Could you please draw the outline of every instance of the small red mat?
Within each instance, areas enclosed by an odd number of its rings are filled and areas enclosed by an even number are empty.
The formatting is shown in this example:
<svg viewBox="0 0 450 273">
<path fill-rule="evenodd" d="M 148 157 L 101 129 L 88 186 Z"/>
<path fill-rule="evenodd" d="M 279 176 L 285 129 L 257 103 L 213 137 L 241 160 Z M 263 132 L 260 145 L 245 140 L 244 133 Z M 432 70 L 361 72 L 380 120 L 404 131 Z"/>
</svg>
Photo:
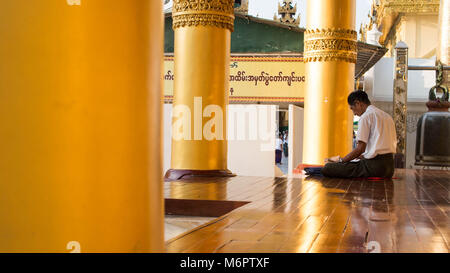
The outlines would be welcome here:
<svg viewBox="0 0 450 273">
<path fill-rule="evenodd" d="M 386 180 L 390 180 L 399 179 L 394 177 L 392 178 L 375 177 L 363 177 L 361 178 L 353 178 L 351 179 L 364 180 L 377 181 Z"/>
<path fill-rule="evenodd" d="M 296 170 L 304 170 L 304 168 L 317 167 L 324 167 L 324 165 L 319 165 L 303 164 L 299 164 L 296 168 Z"/>
</svg>

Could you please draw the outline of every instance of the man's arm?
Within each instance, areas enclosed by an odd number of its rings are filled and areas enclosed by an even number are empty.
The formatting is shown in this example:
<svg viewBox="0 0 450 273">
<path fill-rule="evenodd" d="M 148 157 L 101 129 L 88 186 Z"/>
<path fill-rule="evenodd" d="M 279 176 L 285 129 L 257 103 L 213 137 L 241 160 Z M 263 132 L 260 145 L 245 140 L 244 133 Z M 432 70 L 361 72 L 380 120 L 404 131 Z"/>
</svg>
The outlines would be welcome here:
<svg viewBox="0 0 450 273">
<path fill-rule="evenodd" d="M 348 154 L 343 158 L 342 157 L 342 162 L 348 162 L 352 160 L 361 156 L 364 152 L 366 148 L 366 143 L 362 141 L 358 141 L 357 147 Z"/>
</svg>

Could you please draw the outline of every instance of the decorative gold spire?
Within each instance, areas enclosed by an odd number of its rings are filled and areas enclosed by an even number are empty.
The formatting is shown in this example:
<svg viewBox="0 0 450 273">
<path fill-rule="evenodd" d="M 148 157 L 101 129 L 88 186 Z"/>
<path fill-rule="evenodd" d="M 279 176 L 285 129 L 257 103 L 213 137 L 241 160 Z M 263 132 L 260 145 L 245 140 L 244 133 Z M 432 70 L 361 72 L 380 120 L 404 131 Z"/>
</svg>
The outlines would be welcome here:
<svg viewBox="0 0 450 273">
<path fill-rule="evenodd" d="M 249 0 L 242 0 L 240 6 L 235 8 L 235 12 L 243 13 L 248 14 L 248 12 Z"/>
<path fill-rule="evenodd" d="M 274 20 L 276 21 L 280 20 L 279 21 L 286 24 L 298 26 L 300 25 L 300 15 L 298 15 L 295 19 L 295 15 L 297 11 L 297 3 L 293 6 L 292 2 L 294 1 L 290 0 L 283 0 L 282 5 L 278 2 L 278 14 L 274 14 Z"/>
<path fill-rule="evenodd" d="M 367 27 L 361 23 L 359 33 L 360 37 L 359 35 L 359 41 L 365 42 L 366 41 Z"/>
</svg>

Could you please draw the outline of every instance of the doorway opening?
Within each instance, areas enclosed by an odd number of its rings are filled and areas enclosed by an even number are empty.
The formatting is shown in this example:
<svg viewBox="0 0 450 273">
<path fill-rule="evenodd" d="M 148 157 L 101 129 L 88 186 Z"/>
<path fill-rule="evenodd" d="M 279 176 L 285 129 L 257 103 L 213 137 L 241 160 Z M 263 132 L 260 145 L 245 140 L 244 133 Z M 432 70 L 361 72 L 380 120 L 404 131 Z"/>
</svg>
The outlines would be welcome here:
<svg viewBox="0 0 450 273">
<path fill-rule="evenodd" d="M 277 125 L 275 147 L 275 164 L 278 169 L 284 174 L 282 175 L 287 175 L 289 170 L 288 171 L 289 153 L 289 109 L 282 109 L 278 108 L 277 113 Z"/>
</svg>

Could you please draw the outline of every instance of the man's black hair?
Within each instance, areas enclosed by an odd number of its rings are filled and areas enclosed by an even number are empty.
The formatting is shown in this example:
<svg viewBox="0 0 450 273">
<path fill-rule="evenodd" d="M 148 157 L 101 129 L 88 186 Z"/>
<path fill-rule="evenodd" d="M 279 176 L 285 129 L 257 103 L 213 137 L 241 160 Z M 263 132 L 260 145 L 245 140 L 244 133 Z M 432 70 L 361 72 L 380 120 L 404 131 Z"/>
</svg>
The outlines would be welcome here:
<svg viewBox="0 0 450 273">
<path fill-rule="evenodd" d="M 347 98 L 349 106 L 350 105 L 354 105 L 356 102 L 357 101 L 361 102 L 367 105 L 370 105 L 371 103 L 368 97 L 367 93 L 361 90 L 356 90 L 349 94 L 348 99 Z"/>
</svg>

